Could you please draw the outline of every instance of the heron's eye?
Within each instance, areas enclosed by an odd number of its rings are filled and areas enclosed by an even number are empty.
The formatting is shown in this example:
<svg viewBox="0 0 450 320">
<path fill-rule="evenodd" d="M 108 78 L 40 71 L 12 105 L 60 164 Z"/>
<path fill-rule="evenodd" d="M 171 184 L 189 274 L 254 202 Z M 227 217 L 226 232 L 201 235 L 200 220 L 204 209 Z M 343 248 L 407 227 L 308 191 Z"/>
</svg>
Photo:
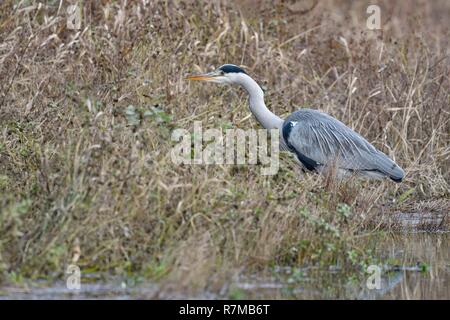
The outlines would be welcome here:
<svg viewBox="0 0 450 320">
<path fill-rule="evenodd" d="M 220 70 L 219 73 L 221 76 L 225 75 L 224 71 L 222 70 Z"/>
</svg>

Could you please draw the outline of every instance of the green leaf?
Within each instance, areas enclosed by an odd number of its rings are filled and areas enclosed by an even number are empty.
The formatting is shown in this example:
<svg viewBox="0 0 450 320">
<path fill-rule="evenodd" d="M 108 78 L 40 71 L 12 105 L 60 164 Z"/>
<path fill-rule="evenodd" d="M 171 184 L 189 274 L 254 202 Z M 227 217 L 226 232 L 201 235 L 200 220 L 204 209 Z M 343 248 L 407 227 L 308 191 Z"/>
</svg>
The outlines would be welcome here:
<svg viewBox="0 0 450 320">
<path fill-rule="evenodd" d="M 410 188 L 410 189 L 401 194 L 398 199 L 398 203 L 401 203 L 405 201 L 415 190 L 415 188 Z"/>
<path fill-rule="evenodd" d="M 129 105 L 126 110 L 125 113 L 125 115 L 129 125 L 139 125 L 140 121 L 140 117 L 139 114 L 136 109 L 133 105 Z"/>
<path fill-rule="evenodd" d="M 145 119 L 146 118 L 148 117 L 152 117 L 159 123 L 166 123 L 171 122 L 172 118 L 173 117 L 162 110 L 156 107 L 151 107 L 150 110 L 145 111 L 143 115 Z"/>
</svg>

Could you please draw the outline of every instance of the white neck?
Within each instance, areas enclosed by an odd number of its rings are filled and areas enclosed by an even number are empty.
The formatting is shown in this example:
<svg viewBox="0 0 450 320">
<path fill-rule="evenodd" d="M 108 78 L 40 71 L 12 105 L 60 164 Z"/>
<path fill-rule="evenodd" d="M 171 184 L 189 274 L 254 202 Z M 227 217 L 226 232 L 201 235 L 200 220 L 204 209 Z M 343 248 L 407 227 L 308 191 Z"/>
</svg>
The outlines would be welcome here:
<svg viewBox="0 0 450 320">
<path fill-rule="evenodd" d="M 249 103 L 251 111 L 264 128 L 269 129 L 277 128 L 281 129 L 283 124 L 283 120 L 270 111 L 266 106 L 264 100 L 264 93 L 260 86 L 249 76 L 243 73 L 237 73 L 234 82 L 244 87 L 244 89 L 248 92 L 249 96 Z"/>
</svg>

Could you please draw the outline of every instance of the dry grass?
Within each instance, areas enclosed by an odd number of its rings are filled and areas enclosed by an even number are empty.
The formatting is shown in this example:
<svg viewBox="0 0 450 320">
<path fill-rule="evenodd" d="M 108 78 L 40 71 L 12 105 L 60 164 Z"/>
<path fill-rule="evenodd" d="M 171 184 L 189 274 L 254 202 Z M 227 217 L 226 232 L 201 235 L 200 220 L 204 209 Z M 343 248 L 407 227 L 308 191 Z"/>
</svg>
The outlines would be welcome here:
<svg viewBox="0 0 450 320">
<path fill-rule="evenodd" d="M 381 217 L 425 201 L 438 203 L 442 212 L 449 208 L 449 134 L 450 130 L 449 29 L 450 4 L 446 1 L 379 2 L 382 9 L 383 31 L 369 31 L 365 26 L 367 2 L 321 1 L 314 7 L 307 2 L 298 7 L 279 2 L 274 6 L 258 1 L 231 2 L 163 1 L 114 1 L 84 1 L 82 30 L 76 31 L 66 29 L 66 1 L 3 1 L 0 5 L 1 130 L 0 135 L 0 280 L 5 281 L 20 278 L 60 278 L 79 244 L 81 251 L 80 265 L 83 272 L 108 272 L 121 275 L 137 274 L 182 288 L 214 288 L 238 273 L 263 269 L 274 265 L 335 264 L 354 266 L 371 258 L 368 250 L 357 246 L 360 235 L 390 228 L 378 223 Z M 407 172 L 404 184 L 350 180 L 336 185 L 316 175 L 302 173 L 288 155 L 282 157 L 278 176 L 262 177 L 258 166 L 176 166 L 170 161 L 171 131 L 175 128 L 192 129 L 193 121 L 201 120 L 204 128 L 229 126 L 260 128 L 249 112 L 244 92 L 231 88 L 186 83 L 184 75 L 225 63 L 241 64 L 265 87 L 269 107 L 282 117 L 302 106 L 323 110 L 351 126 L 398 162 Z"/>
</svg>

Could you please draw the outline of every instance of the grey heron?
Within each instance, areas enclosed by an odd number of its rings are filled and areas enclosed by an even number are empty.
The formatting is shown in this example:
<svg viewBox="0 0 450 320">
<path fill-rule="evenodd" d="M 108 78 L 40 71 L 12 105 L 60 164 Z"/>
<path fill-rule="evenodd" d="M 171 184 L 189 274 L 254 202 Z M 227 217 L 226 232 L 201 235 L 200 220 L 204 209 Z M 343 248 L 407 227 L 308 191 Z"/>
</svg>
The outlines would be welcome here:
<svg viewBox="0 0 450 320">
<path fill-rule="evenodd" d="M 206 74 L 188 76 L 187 80 L 195 80 L 226 84 L 234 84 L 242 86 L 248 92 L 250 110 L 263 127 L 267 129 L 280 129 L 282 147 L 294 153 L 303 166 L 310 171 L 322 172 L 333 163 L 340 175 L 356 174 L 371 178 L 382 178 L 387 177 L 396 182 L 401 182 L 404 176 L 404 171 L 392 160 L 385 154 L 376 148 L 360 135 L 340 121 L 325 113 L 311 109 L 301 109 L 291 114 L 284 120 L 273 113 L 265 106 L 264 93 L 260 86 L 240 67 L 230 64 L 225 64 L 214 71 Z"/>
</svg>

